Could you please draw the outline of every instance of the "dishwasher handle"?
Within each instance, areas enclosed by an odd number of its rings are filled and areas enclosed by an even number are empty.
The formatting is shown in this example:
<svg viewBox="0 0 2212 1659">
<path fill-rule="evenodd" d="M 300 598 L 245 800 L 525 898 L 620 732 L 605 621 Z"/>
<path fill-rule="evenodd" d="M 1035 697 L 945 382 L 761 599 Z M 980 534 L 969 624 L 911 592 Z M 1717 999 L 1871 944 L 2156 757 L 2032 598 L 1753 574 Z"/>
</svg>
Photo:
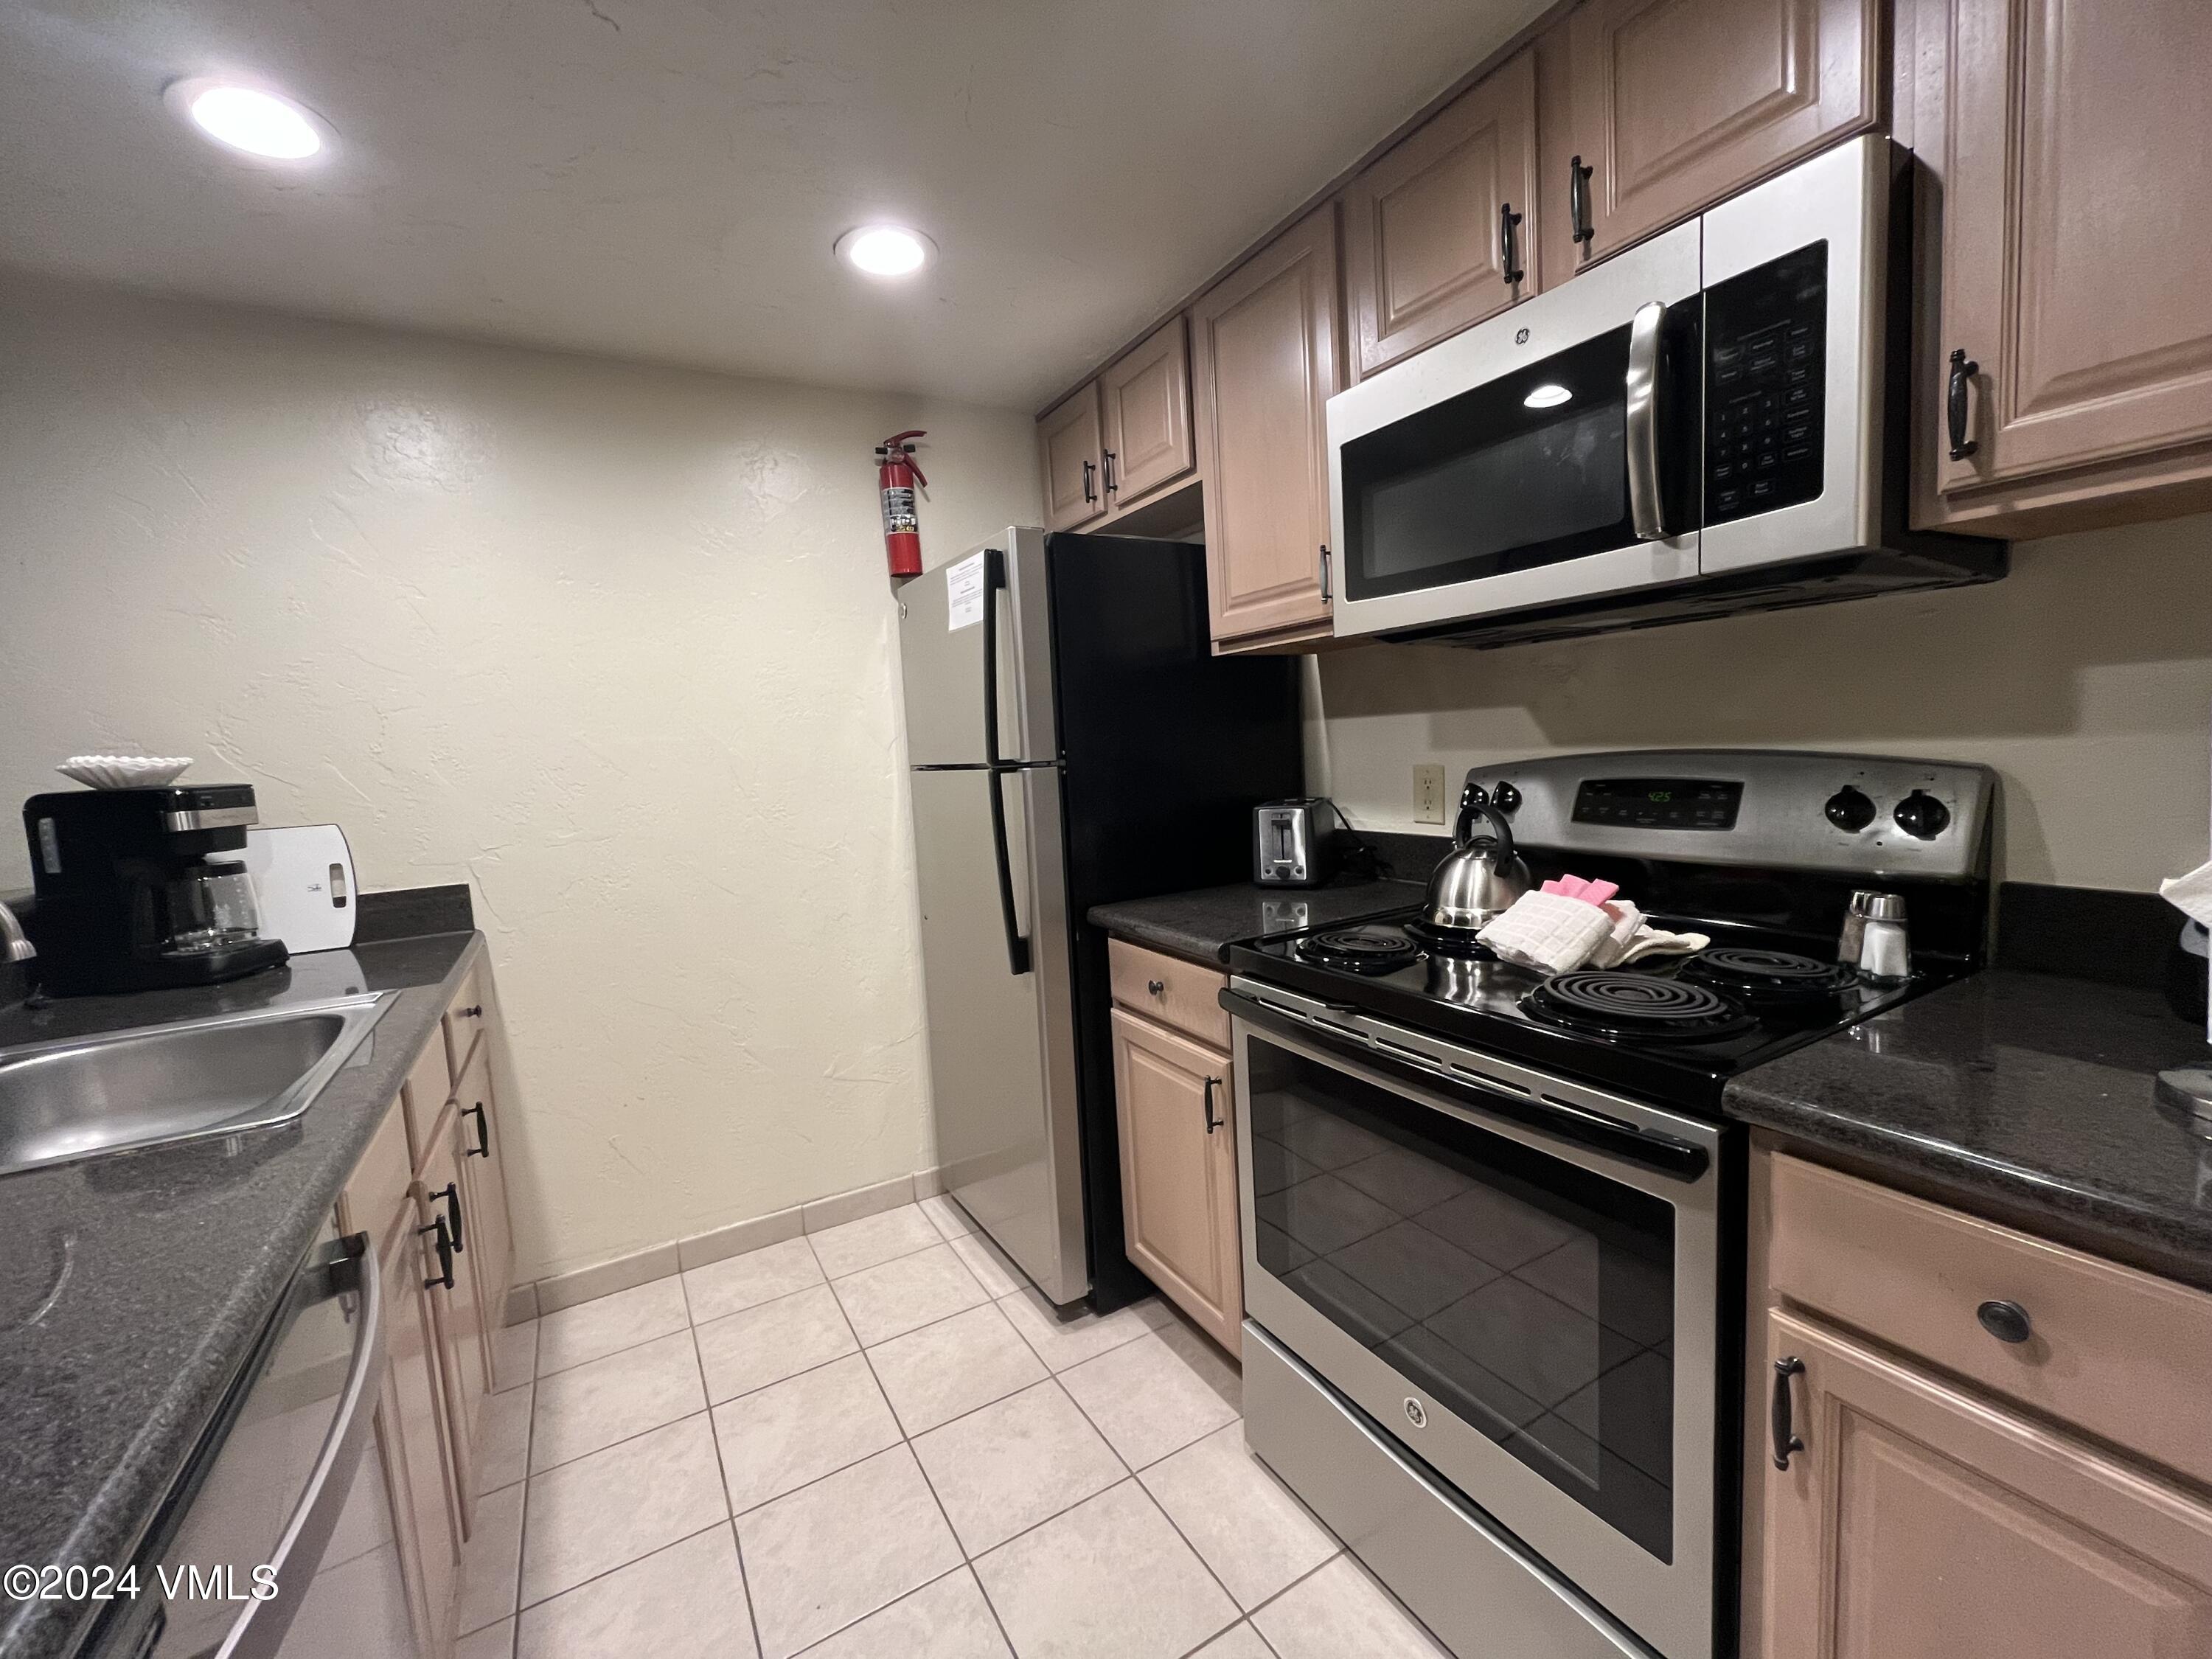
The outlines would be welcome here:
<svg viewBox="0 0 2212 1659">
<path fill-rule="evenodd" d="M 266 1601 L 249 1601 L 216 1650 L 213 1659 L 276 1659 L 289 1626 L 308 1592 L 354 1483 L 371 1435 L 386 1358 L 381 1281 L 373 1243 L 368 1233 L 356 1233 L 338 1241 L 339 1256 L 327 1267 L 332 1293 L 358 1295 L 355 1341 L 338 1407 L 312 1473 L 268 1564 L 275 1569 L 275 1594 Z"/>
</svg>

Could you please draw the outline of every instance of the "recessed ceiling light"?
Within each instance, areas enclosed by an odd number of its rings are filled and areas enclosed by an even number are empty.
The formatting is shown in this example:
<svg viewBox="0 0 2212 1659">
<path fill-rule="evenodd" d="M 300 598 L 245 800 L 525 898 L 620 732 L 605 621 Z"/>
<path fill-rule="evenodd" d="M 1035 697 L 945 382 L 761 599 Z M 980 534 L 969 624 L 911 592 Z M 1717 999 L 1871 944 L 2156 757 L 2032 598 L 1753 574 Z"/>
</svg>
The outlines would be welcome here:
<svg viewBox="0 0 2212 1659">
<path fill-rule="evenodd" d="M 1534 388 L 1524 397 L 1524 406 L 1533 409 L 1545 409 L 1557 406 L 1570 402 L 1573 395 L 1570 389 L 1555 383 L 1545 383 Z"/>
<path fill-rule="evenodd" d="M 163 90 L 165 100 L 205 136 L 231 149 L 264 161 L 295 163 L 309 161 L 325 150 L 329 129 L 319 118 L 288 97 L 245 82 L 218 77 L 195 77 L 173 82 Z"/>
<path fill-rule="evenodd" d="M 836 256 L 854 268 L 869 276 L 891 277 L 912 275 L 933 262 L 936 250 L 933 243 L 921 233 L 896 224 L 872 224 L 847 231 L 835 244 Z"/>
</svg>

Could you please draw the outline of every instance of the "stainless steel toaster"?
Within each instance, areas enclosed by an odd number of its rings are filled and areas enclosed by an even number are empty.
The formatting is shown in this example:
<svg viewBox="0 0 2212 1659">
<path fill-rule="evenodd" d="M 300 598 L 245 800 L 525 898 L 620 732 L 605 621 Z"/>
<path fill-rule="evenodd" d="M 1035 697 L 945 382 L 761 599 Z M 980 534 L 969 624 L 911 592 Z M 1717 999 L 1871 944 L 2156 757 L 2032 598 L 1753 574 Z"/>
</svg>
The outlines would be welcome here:
<svg viewBox="0 0 2212 1659">
<path fill-rule="evenodd" d="M 1321 885 L 1330 875 L 1328 837 L 1338 819 L 1332 804 L 1326 797 L 1308 797 L 1264 803 L 1255 809 L 1255 881 L 1261 885 L 1307 887 Z"/>
</svg>

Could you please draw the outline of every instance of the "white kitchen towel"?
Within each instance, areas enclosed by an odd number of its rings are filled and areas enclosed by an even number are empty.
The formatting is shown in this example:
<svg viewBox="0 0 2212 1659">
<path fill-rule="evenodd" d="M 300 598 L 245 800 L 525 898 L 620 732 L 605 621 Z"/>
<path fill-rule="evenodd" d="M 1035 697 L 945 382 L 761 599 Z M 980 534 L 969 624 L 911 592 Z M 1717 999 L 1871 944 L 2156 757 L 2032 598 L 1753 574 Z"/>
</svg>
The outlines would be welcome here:
<svg viewBox="0 0 2212 1659">
<path fill-rule="evenodd" d="M 1586 964 L 1595 969 L 1609 969 L 1627 959 L 1627 952 L 1640 930 L 1645 926 L 1642 911 L 1630 901 L 1614 898 L 1601 907 L 1612 919 L 1609 937 L 1599 942 Z"/>
<path fill-rule="evenodd" d="M 2158 888 L 2161 896 L 2197 922 L 2212 928 L 2212 862 L 2208 862 L 2181 876 L 2163 880 Z"/>
<path fill-rule="evenodd" d="M 1565 972 L 1583 966 L 1610 937 L 1614 919 L 1603 908 L 1566 895 L 1535 891 L 1527 893 L 1477 933 L 1477 939 L 1506 961 L 1549 974 Z"/>
</svg>

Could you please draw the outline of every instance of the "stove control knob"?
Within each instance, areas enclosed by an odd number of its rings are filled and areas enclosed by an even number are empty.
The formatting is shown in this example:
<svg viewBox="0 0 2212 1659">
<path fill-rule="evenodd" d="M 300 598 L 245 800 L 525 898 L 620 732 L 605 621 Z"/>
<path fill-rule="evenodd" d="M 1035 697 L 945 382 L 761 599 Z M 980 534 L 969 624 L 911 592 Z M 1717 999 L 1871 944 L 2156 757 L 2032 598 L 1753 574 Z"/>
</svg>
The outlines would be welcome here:
<svg viewBox="0 0 2212 1659">
<path fill-rule="evenodd" d="M 1492 793 L 1492 803 L 1498 811 L 1510 814 L 1522 804 L 1522 798 L 1517 789 L 1509 782 L 1500 781 Z"/>
<path fill-rule="evenodd" d="M 1845 786 L 1828 799 L 1825 805 L 1825 815 L 1832 824 L 1847 832 L 1855 834 L 1863 830 L 1873 822 L 1876 815 L 1875 803 L 1856 787 Z"/>
<path fill-rule="evenodd" d="M 1896 824 L 1907 834 L 1918 840 L 1928 841 L 1935 839 L 1948 826 L 1951 817 L 1949 811 L 1940 799 L 1920 790 L 1915 790 L 1898 804 L 1893 815 Z"/>
</svg>

